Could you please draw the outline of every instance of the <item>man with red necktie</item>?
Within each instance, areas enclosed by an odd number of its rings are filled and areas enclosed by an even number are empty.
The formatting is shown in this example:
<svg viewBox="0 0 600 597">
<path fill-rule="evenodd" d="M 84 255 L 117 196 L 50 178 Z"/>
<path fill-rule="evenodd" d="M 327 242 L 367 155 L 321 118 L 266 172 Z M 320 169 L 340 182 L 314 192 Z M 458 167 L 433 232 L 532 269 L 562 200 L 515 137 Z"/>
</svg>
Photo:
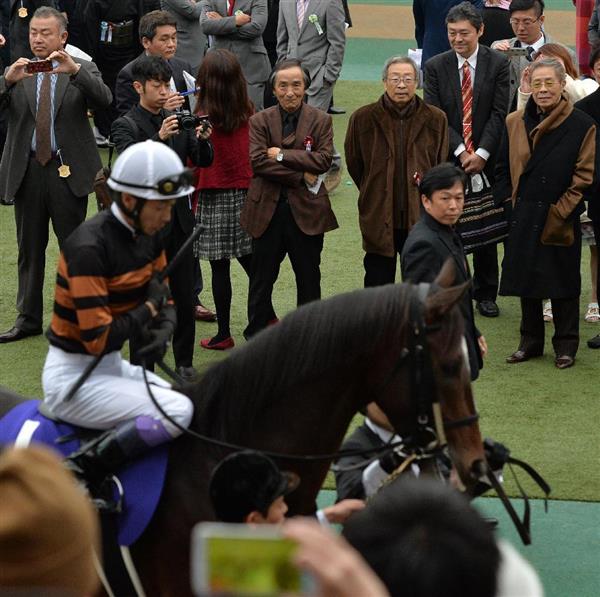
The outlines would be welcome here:
<svg viewBox="0 0 600 597">
<path fill-rule="evenodd" d="M 429 60 L 425 66 L 424 98 L 426 102 L 442 109 L 448 117 L 450 159 L 462 167 L 472 178 L 473 186 L 485 175 L 492 185 L 496 155 L 507 111 L 509 84 L 509 62 L 505 56 L 478 43 L 483 31 L 482 14 L 468 2 L 463 2 L 450 10 L 446 19 L 449 41 L 452 49 Z M 474 280 L 474 297 L 481 316 L 494 317 L 500 313 L 496 302 L 499 274 L 496 243 L 475 249 L 473 253 Z"/>
</svg>

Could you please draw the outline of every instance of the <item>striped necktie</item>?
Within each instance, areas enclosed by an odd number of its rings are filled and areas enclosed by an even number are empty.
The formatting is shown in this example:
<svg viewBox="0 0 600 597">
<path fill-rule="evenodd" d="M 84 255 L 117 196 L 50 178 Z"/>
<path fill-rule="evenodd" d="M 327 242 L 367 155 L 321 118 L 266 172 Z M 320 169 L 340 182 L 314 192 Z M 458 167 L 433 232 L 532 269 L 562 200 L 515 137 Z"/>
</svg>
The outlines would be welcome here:
<svg viewBox="0 0 600 597">
<path fill-rule="evenodd" d="M 472 137 L 472 115 L 473 93 L 470 67 L 468 61 L 465 61 L 463 68 L 463 78 L 461 87 L 463 108 L 463 138 L 466 149 L 469 153 L 473 153 L 474 147 Z"/>
<path fill-rule="evenodd" d="M 306 9 L 306 4 L 305 0 L 297 0 L 297 13 L 298 25 L 298 29 L 299 31 L 302 27 L 304 20 L 305 13 Z"/>
<path fill-rule="evenodd" d="M 50 161 L 51 157 L 51 77 L 48 73 L 43 73 L 38 102 L 36 116 L 36 158 L 39 163 L 44 166 Z"/>
</svg>

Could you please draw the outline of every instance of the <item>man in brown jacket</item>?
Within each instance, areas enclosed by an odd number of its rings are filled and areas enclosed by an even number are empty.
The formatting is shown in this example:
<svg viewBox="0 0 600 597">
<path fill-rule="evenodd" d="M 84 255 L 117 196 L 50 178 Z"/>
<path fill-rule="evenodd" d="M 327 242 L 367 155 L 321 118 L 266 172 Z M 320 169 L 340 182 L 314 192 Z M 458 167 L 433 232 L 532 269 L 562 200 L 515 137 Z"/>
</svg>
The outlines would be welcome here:
<svg viewBox="0 0 600 597">
<path fill-rule="evenodd" d="M 310 86 L 310 78 L 298 59 L 288 59 L 279 63 L 274 70 L 270 82 L 278 104 L 254 115 L 250 121 L 250 159 L 254 174 L 241 215 L 241 225 L 253 238 L 253 254 L 248 301 L 249 324 L 243 334 L 247 339 L 268 325 L 273 285 L 277 279 L 281 262 L 288 253 L 296 278 L 298 305 L 320 299 L 320 257 L 323 245 L 324 233 L 338 227 L 323 180 L 332 162 L 333 134 L 331 117 L 324 112 L 303 103 L 305 91 Z"/>
<path fill-rule="evenodd" d="M 446 115 L 438 108 L 428 105 L 416 95 L 418 80 L 417 65 L 408 57 L 392 57 L 385 62 L 382 78 L 385 92 L 377 102 L 360 108 L 351 116 L 345 140 L 345 151 L 348 170 L 359 190 L 358 202 L 360 227 L 363 238 L 365 279 L 365 287 L 382 285 L 395 282 L 396 263 L 410 229 L 419 219 L 421 205 L 417 183 L 427 170 L 445 160 L 448 153 L 448 130 Z"/>
</svg>

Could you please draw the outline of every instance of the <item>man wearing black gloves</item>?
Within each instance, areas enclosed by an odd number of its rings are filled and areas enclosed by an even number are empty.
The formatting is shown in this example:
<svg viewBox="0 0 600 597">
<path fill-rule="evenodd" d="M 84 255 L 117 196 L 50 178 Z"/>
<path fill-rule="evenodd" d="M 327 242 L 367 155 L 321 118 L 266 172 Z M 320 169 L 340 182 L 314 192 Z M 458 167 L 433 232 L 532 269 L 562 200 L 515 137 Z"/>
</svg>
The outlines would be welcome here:
<svg viewBox="0 0 600 597">
<path fill-rule="evenodd" d="M 166 266 L 166 257 L 159 233 L 168 223 L 176 200 L 192 191 L 190 173 L 184 168 L 175 152 L 161 143 L 148 141 L 131 147 L 118 158 L 108 182 L 111 189 L 118 192 L 111 207 L 80 225 L 63 244 L 58 265 L 53 318 L 47 334 L 50 344 L 42 379 L 45 403 L 52 413 L 75 426 L 109 430 L 68 457 L 69 466 L 78 474 L 84 474 L 94 492 L 112 472 L 148 449 L 178 436 L 191 420 L 194 406 L 187 397 L 173 390 L 165 380 L 125 361 L 120 354 L 124 342 L 135 335 L 146 335 L 146 347 L 141 351 L 147 358 L 157 360 L 163 358 L 176 321 L 167 281 L 157 277 Z M 66 397 L 86 367 L 100 355 L 104 356 L 71 400 Z M 145 374 L 152 385 L 152 392 L 168 419 L 157 409 L 149 398 L 144 380 Z"/>
<path fill-rule="evenodd" d="M 163 107 L 171 93 L 169 85 L 171 74 L 168 64 L 161 58 L 146 56 L 137 60 L 133 68 L 134 86 L 140 98 L 139 103 L 114 122 L 112 128 L 112 138 L 119 152 L 140 141 L 149 139 L 163 143 L 175 151 L 184 165 L 188 159 L 196 166 L 209 166 L 213 158 L 213 148 L 208 138 L 211 132 L 210 124 L 205 121 L 198 123 L 188 114 L 188 122 L 183 122 L 180 114 L 167 112 Z M 194 259 L 191 250 L 171 274 L 170 286 L 177 309 L 178 326 L 175 331 L 173 348 L 177 370 L 180 375 L 190 381 L 196 375 L 192 362 L 195 335 L 194 312 Z M 191 209 L 189 197 L 183 196 L 176 201 L 171 224 L 163 231 L 168 260 L 172 258 L 194 229 L 194 217 Z M 133 362 L 138 361 L 134 353 Z"/>
</svg>

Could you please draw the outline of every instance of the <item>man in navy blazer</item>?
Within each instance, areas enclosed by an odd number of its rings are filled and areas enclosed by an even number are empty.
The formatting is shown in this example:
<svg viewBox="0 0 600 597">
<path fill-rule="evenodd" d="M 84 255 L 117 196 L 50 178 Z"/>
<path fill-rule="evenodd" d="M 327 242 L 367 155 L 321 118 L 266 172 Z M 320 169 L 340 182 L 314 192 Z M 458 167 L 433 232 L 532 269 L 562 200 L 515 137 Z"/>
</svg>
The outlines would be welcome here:
<svg viewBox="0 0 600 597">
<path fill-rule="evenodd" d="M 463 0 L 413 0 L 413 12 L 415 24 L 415 38 L 417 42 L 417 46 L 422 49 L 422 69 L 428 59 L 434 56 L 450 49 L 447 35 L 445 19 L 450 9 L 454 6 L 459 4 Z M 484 4 L 483 0 L 469 0 L 477 9 L 483 9 Z"/>
</svg>

